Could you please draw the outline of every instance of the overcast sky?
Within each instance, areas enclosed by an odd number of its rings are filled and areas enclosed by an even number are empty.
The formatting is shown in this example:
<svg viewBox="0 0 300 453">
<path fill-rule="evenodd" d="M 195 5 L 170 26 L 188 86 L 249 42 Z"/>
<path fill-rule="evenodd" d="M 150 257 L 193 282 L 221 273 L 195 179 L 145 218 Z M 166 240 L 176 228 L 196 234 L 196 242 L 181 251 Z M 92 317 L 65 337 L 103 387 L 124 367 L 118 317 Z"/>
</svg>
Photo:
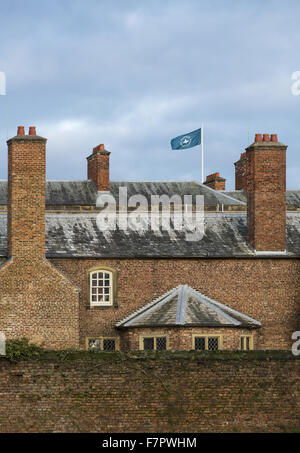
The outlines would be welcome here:
<svg viewBox="0 0 300 453">
<path fill-rule="evenodd" d="M 93 147 L 102 142 L 111 153 L 111 180 L 201 180 L 201 156 L 199 147 L 184 151 L 171 151 L 170 139 L 198 128 L 204 122 L 205 174 L 219 171 L 227 180 L 227 189 L 234 188 L 234 163 L 246 146 L 253 142 L 255 133 L 277 133 L 281 142 L 288 144 L 287 183 L 289 188 L 300 188 L 300 96 L 292 96 L 292 72 L 300 71 L 300 1 L 282 1 L 118 0 L 0 0 L 0 70 L 5 72 L 7 80 L 6 96 L 0 96 L 0 178 L 7 178 L 6 140 L 15 135 L 17 125 L 36 125 L 38 134 L 47 137 L 47 179 L 86 179 L 86 159 Z"/>
</svg>

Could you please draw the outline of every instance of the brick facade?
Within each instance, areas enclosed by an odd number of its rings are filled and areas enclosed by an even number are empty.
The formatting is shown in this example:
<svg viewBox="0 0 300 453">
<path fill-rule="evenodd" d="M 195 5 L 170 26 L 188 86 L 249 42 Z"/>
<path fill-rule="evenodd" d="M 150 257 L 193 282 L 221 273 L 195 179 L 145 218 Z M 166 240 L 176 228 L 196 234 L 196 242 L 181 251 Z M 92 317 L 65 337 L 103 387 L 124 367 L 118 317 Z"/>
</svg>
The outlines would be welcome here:
<svg viewBox="0 0 300 453">
<path fill-rule="evenodd" d="M 188 285 L 201 293 L 260 322 L 263 326 L 257 330 L 219 329 L 217 333 L 222 335 L 224 349 L 238 349 L 240 335 L 248 333 L 253 335 L 255 349 L 289 349 L 291 345 L 291 335 L 299 326 L 299 287 L 300 263 L 298 258 L 261 258 L 251 255 L 244 258 L 198 257 L 140 258 L 134 256 L 120 259 L 62 258 L 47 260 L 45 256 L 45 157 L 46 139 L 36 135 L 34 127 L 30 129 L 30 135 L 25 135 L 24 130 L 19 128 L 18 135 L 8 141 L 8 260 L 3 260 L 0 269 L 0 329 L 10 338 L 26 337 L 49 348 L 86 347 L 86 337 L 118 337 L 122 348 L 138 349 L 139 335 L 149 331 L 138 328 L 126 332 L 115 328 L 115 324 L 177 285 Z M 247 148 L 246 155 L 248 241 L 256 251 L 284 251 L 286 242 L 285 225 L 286 215 L 285 192 L 285 158 L 286 146 L 278 142 L 275 134 L 270 138 L 265 134 L 264 138 L 258 135 L 254 144 Z M 96 268 L 113 269 L 113 305 L 92 307 L 89 298 L 89 271 Z M 88 158 L 88 177 L 93 180 L 98 191 L 109 191 L 109 152 L 100 144 Z M 191 349 L 192 334 L 205 333 L 206 329 L 186 328 L 170 328 L 168 332 L 170 349 Z M 220 174 L 215 173 L 211 176 L 216 182 Z M 165 330 L 158 327 L 155 332 L 159 333 Z"/>
<path fill-rule="evenodd" d="M 291 349 L 291 334 L 299 327 L 299 314 L 300 294 L 299 287 L 300 261 L 296 259 L 254 259 L 179 259 L 83 260 L 77 259 L 51 260 L 53 264 L 72 280 L 81 289 L 80 310 L 80 345 L 85 347 L 85 337 L 110 336 L 119 336 L 120 332 L 114 328 L 116 323 L 170 289 L 186 282 L 195 289 L 212 298 L 261 322 L 263 326 L 256 331 L 256 349 Z M 103 265 L 117 270 L 117 290 L 116 307 L 90 308 L 88 301 L 87 275 L 90 268 Z M 235 349 L 237 344 L 236 337 L 228 348 Z"/>
</svg>

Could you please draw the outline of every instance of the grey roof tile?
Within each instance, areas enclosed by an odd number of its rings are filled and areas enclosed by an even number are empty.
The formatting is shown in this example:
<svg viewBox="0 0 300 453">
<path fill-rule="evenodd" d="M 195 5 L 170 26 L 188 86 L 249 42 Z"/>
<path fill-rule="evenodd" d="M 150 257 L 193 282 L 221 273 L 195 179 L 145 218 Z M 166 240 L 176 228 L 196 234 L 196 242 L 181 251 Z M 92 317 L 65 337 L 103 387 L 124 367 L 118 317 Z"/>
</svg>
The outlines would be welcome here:
<svg viewBox="0 0 300 453">
<path fill-rule="evenodd" d="M 154 327 L 183 326 L 187 327 L 191 326 L 206 327 L 233 327 L 256 328 L 260 327 L 261 323 L 239 312 L 196 291 L 187 285 L 180 285 L 151 302 L 121 321 L 115 325 L 119 328 L 146 327 Z"/>
<path fill-rule="evenodd" d="M 157 233 L 149 228 L 142 232 L 130 230 L 125 231 L 118 229 L 111 231 L 100 231 L 97 225 L 96 214 L 46 214 L 46 242 L 47 258 L 61 257 L 121 258 L 146 257 L 211 257 L 254 256 L 254 251 L 248 246 L 246 238 L 247 233 L 246 214 L 205 214 L 205 233 L 203 239 L 196 241 L 186 241 L 185 231 L 167 231 L 160 229 Z M 287 256 L 300 256 L 300 214 L 287 214 Z M 0 214 L 0 256 L 7 256 L 7 245 L 6 214 Z"/>
<path fill-rule="evenodd" d="M 286 193 L 286 200 L 287 206 L 293 207 L 296 208 L 300 208 L 300 190 L 287 190 Z M 246 191 L 242 190 L 236 190 L 234 191 L 222 191 L 223 194 L 236 199 L 242 202 L 247 203 Z"/>
<path fill-rule="evenodd" d="M 243 203 L 232 198 L 224 194 L 220 191 L 216 191 L 206 186 L 196 182 L 180 182 L 156 181 L 150 182 L 110 181 L 110 192 L 115 198 L 117 202 L 119 198 L 119 187 L 126 187 L 128 198 L 134 195 L 139 194 L 145 196 L 150 204 L 151 195 L 161 195 L 165 194 L 171 196 L 177 194 L 182 197 L 185 195 L 203 195 L 205 205 L 209 205 L 216 206 L 217 204 L 232 205 L 243 205 Z M 54 206 L 91 205 L 95 205 L 97 196 L 97 190 L 92 180 L 83 180 L 81 181 L 47 181 L 46 186 L 46 204 Z M 7 203 L 7 180 L 0 180 L 0 206 Z"/>
</svg>

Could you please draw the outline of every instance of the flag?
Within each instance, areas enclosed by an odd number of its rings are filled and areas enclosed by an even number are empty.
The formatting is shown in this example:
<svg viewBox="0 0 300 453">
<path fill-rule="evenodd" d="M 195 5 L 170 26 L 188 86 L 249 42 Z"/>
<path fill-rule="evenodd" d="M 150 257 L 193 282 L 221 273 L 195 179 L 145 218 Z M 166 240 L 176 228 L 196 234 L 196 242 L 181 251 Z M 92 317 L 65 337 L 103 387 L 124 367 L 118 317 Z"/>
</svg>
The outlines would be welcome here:
<svg viewBox="0 0 300 453">
<path fill-rule="evenodd" d="M 182 135 L 176 137 L 171 140 L 171 146 L 173 150 L 176 149 L 185 149 L 193 147 L 201 144 L 201 128 L 198 129 L 192 132 Z"/>
</svg>

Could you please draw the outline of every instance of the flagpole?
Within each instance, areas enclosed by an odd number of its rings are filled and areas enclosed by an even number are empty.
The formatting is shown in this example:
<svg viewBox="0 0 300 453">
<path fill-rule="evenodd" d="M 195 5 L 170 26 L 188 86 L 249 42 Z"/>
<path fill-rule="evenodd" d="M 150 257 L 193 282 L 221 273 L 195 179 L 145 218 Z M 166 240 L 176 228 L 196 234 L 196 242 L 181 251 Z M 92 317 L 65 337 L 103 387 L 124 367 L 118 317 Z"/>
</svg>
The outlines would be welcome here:
<svg viewBox="0 0 300 453">
<path fill-rule="evenodd" d="M 201 129 L 201 153 L 202 169 L 202 174 L 201 172 L 202 176 L 202 185 L 204 182 L 204 156 L 203 139 L 203 124 L 202 122 Z"/>
</svg>

